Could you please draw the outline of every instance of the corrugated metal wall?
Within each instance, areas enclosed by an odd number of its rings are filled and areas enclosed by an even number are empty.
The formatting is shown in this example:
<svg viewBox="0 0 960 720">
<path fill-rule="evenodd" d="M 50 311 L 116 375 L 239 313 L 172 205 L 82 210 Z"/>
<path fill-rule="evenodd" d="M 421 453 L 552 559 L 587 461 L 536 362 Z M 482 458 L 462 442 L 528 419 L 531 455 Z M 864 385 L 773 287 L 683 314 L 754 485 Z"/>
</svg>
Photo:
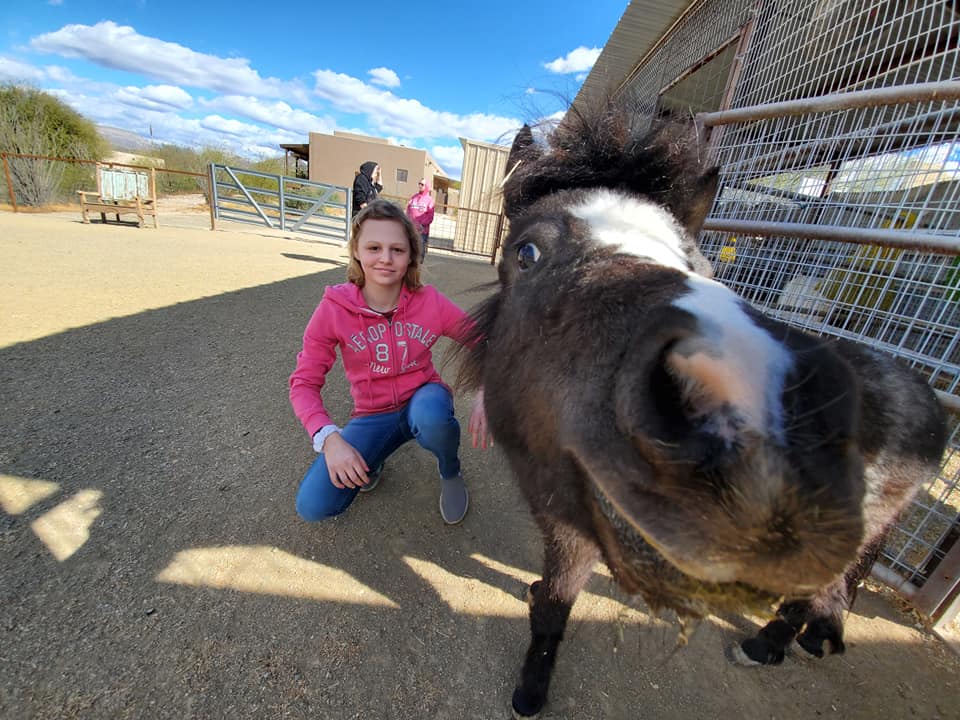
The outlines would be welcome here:
<svg viewBox="0 0 960 720">
<path fill-rule="evenodd" d="M 461 138 L 464 150 L 464 159 L 461 177 L 461 185 L 458 214 L 453 249 L 464 252 L 491 255 L 499 234 L 503 229 L 501 181 L 505 175 L 509 148 Z"/>
</svg>

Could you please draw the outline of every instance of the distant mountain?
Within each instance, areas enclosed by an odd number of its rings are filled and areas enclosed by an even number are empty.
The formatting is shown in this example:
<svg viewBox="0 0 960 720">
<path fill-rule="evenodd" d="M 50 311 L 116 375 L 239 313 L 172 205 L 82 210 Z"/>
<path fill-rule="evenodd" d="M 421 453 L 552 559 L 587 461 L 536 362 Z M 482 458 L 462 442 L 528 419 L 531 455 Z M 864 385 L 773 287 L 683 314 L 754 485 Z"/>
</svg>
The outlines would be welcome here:
<svg viewBox="0 0 960 720">
<path fill-rule="evenodd" d="M 97 125 L 97 130 L 102 137 L 111 145 L 114 150 L 135 152 L 150 149 L 152 146 L 150 140 L 139 135 L 133 132 L 113 127 L 101 125 Z"/>
</svg>

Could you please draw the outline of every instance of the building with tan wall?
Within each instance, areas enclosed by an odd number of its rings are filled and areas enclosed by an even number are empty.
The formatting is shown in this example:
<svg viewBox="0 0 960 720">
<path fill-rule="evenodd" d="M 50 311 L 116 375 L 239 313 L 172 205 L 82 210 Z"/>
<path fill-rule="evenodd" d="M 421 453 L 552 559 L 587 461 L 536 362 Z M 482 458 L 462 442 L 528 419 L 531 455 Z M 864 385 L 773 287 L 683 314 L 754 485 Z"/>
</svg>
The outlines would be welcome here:
<svg viewBox="0 0 960 720">
<path fill-rule="evenodd" d="M 375 161 L 381 166 L 383 195 L 403 198 L 407 198 L 417 191 L 417 182 L 425 177 L 433 189 L 435 198 L 445 197 L 451 181 L 432 157 L 425 150 L 395 145 L 384 139 L 338 131 L 331 134 L 310 132 L 308 145 L 281 145 L 289 154 L 293 153 L 297 159 L 298 174 L 305 175 L 309 180 L 342 186 L 351 187 L 361 164 L 368 161 Z M 301 161 L 306 162 L 306 172 L 302 170 Z"/>
<path fill-rule="evenodd" d="M 509 147 L 464 138 L 460 138 L 464 153 L 461 181 L 452 181 L 425 150 L 393 145 L 385 139 L 336 131 L 331 134 L 309 132 L 309 143 L 280 145 L 287 153 L 286 174 L 319 182 L 352 188 L 355 175 L 362 163 L 372 161 L 379 163 L 382 171 L 383 196 L 405 202 L 417 189 L 417 181 L 424 176 L 431 184 L 437 215 L 431 229 L 432 247 L 486 255 L 493 254 L 507 227 L 502 212 L 501 184 L 505 173 Z M 295 160 L 292 169 L 289 162 L 291 157 Z"/>
</svg>

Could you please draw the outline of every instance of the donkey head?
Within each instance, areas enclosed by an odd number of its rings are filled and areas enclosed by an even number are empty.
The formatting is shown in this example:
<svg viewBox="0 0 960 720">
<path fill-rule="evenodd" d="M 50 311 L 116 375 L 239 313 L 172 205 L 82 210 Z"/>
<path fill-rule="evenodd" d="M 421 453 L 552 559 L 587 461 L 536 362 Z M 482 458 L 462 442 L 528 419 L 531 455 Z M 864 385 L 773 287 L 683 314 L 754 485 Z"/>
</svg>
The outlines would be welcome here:
<svg viewBox="0 0 960 720">
<path fill-rule="evenodd" d="M 763 318 L 728 289 L 714 280 L 694 241 L 717 191 L 717 172 L 701 166 L 695 132 L 674 124 L 636 136 L 617 112 L 586 119 L 571 113 L 543 150 L 524 126 L 511 151 L 504 196 L 511 227 L 499 266 L 499 290 L 474 313 L 484 341 L 472 349 L 466 377 L 486 387 L 487 410 L 496 437 L 516 468 L 536 469 L 537 479 L 520 478 L 535 513 L 567 513 L 562 507 L 547 507 L 555 483 L 566 477 L 579 488 L 580 517 L 587 515 L 619 577 L 656 604 L 690 610 L 689 595 L 709 596 L 713 605 L 754 590 L 757 596 L 806 594 L 835 577 L 854 556 L 863 536 L 863 471 L 855 440 L 858 427 L 858 382 L 845 361 L 817 340 Z"/>
</svg>

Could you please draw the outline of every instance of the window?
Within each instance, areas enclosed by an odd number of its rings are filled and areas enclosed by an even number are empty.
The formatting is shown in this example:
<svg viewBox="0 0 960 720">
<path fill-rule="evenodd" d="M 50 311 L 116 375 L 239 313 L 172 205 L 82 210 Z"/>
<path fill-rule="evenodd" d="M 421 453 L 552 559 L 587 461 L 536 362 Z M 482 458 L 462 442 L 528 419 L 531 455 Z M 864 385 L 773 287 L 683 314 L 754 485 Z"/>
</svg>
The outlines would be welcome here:
<svg viewBox="0 0 960 720">
<path fill-rule="evenodd" d="M 673 113 L 683 117 L 688 117 L 700 112 L 711 112 L 721 109 L 724 94 L 736 55 L 737 43 L 732 42 L 704 59 L 678 78 L 660 94 L 658 110 L 662 113 Z"/>
<path fill-rule="evenodd" d="M 396 174 L 396 178 L 397 182 L 407 182 L 408 178 L 408 170 L 404 169 L 397 169 Z"/>
</svg>

